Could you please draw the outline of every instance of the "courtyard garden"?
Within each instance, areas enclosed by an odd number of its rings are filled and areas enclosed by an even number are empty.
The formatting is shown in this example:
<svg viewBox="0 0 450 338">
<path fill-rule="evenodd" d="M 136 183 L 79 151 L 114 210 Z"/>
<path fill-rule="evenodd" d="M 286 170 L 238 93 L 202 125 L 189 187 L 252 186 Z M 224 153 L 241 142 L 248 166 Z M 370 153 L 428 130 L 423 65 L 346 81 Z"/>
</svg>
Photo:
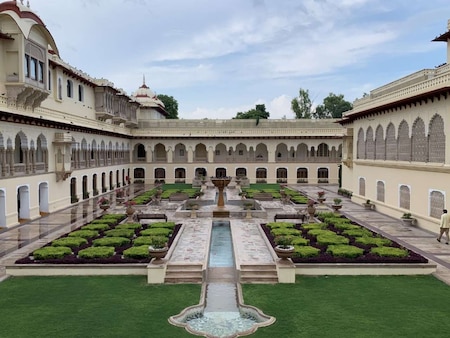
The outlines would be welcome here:
<svg viewBox="0 0 450 338">
<path fill-rule="evenodd" d="M 406 337 L 444 337 L 448 335 L 448 316 L 450 305 L 446 300 L 450 298 L 450 287 L 431 276 L 342 276 L 298 277 L 295 284 L 278 284 L 274 285 L 246 284 L 242 285 L 245 303 L 259 308 L 277 319 L 272 326 L 258 329 L 251 337 L 287 337 L 291 338 L 314 337 L 347 337 L 351 338 Z M 0 317 L 2 321 L 1 336 L 9 338 L 39 337 L 159 337 L 163 338 L 194 337 L 183 329 L 169 324 L 167 319 L 186 307 L 199 303 L 201 286 L 192 284 L 172 285 L 149 285 L 144 276 L 111 276 L 107 277 L 13 277 L 0 284 Z"/>
</svg>

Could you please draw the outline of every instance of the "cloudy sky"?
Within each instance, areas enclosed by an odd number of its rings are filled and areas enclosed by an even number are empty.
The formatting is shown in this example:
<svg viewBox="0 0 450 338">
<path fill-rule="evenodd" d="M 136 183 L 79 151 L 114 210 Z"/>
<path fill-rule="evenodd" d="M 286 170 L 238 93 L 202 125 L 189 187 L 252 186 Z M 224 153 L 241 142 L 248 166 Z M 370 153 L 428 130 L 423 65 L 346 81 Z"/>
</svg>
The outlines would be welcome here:
<svg viewBox="0 0 450 338">
<path fill-rule="evenodd" d="M 294 118 L 289 102 L 297 95 L 300 88 L 308 89 L 315 104 L 320 104 L 329 93 L 342 94 L 350 102 L 377 87 L 424 68 L 432 68 L 446 61 L 446 45 L 441 42 L 430 42 L 433 38 L 447 30 L 447 22 L 450 17 L 450 1 L 442 0 L 194 0 L 29 0 L 31 8 L 40 16 L 55 39 L 62 59 L 94 77 L 107 79 L 130 94 L 141 85 L 145 74 L 146 83 L 154 92 L 173 96 L 179 102 L 179 117 L 186 119 L 206 118 L 221 119 L 234 117 L 238 111 L 246 111 L 258 104 L 265 104 L 271 119 Z"/>
</svg>

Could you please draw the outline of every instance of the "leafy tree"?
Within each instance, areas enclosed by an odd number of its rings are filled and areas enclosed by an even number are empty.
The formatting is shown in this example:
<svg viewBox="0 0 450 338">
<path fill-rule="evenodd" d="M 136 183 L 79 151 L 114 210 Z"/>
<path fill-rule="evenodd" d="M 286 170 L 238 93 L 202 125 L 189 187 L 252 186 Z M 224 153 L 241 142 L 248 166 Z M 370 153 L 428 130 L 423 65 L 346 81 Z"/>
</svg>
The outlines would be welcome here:
<svg viewBox="0 0 450 338">
<path fill-rule="evenodd" d="M 312 102 L 309 95 L 309 90 L 305 90 L 301 88 L 299 90 L 299 96 L 291 100 L 291 108 L 295 114 L 296 118 L 299 119 L 310 119 L 312 115 Z"/>
<path fill-rule="evenodd" d="M 178 103 L 176 99 L 172 96 L 170 96 L 162 94 L 158 94 L 157 96 L 159 100 L 163 102 L 165 109 L 168 114 L 167 119 L 179 119 L 178 114 Z"/>
<path fill-rule="evenodd" d="M 266 111 L 266 108 L 264 104 L 257 104 L 254 109 L 252 109 L 246 112 L 238 112 L 236 116 L 232 119 L 255 119 L 259 122 L 259 119 L 268 119 L 270 115 L 270 113 Z"/>
<path fill-rule="evenodd" d="M 352 104 L 344 99 L 344 95 L 341 94 L 337 95 L 333 94 L 335 93 L 331 93 L 323 100 L 323 104 L 317 106 L 315 111 L 312 116 L 317 119 L 330 118 L 341 118 L 343 113 L 347 111 L 352 109 Z"/>
</svg>

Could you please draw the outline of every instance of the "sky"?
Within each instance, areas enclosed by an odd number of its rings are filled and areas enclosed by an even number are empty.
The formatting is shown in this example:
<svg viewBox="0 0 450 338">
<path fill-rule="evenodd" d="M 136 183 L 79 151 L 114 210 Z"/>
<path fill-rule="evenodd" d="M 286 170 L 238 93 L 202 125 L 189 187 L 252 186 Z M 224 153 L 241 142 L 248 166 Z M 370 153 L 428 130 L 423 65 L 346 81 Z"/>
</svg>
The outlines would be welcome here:
<svg viewBox="0 0 450 338">
<path fill-rule="evenodd" d="M 131 95 L 145 82 L 155 93 L 173 96 L 178 102 L 180 119 L 228 119 L 264 103 L 271 119 L 294 119 L 295 115 L 290 108 L 292 99 L 298 96 L 300 88 L 307 90 L 315 105 L 322 104 L 324 98 L 331 93 L 344 95 L 344 99 L 351 102 L 376 88 L 419 70 L 436 67 L 446 61 L 446 44 L 430 41 L 447 30 L 447 23 L 450 18 L 450 1 L 444 0 L 163 0 L 29 0 L 30 8 L 43 20 L 56 42 L 60 56 L 64 61 L 96 78 L 106 78 Z"/>
</svg>

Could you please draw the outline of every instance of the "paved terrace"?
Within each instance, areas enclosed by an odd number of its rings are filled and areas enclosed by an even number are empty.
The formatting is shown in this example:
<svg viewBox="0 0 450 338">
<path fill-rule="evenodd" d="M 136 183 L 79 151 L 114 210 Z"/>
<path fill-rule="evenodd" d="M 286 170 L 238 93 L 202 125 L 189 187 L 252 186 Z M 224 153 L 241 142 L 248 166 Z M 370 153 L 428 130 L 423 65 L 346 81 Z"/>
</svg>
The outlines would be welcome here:
<svg viewBox="0 0 450 338">
<path fill-rule="evenodd" d="M 79 203 L 68 208 L 33 221 L 0 232 L 0 281 L 6 278 L 4 266 L 12 264 L 19 258 L 72 230 L 102 215 L 102 210 L 97 207 L 97 199 L 93 198 Z M 445 245 L 445 241 L 437 242 L 438 223 L 436 226 L 436 233 L 415 227 L 405 227 L 401 220 L 390 217 L 375 211 L 368 211 L 361 205 L 352 202 L 347 198 L 339 196 L 343 200 L 341 213 L 348 217 L 421 254 L 437 264 L 437 270 L 434 275 L 441 280 L 450 285 L 450 245 Z M 273 255 L 267 246 L 258 229 L 259 224 L 273 220 L 273 216 L 277 213 L 296 212 L 304 207 L 283 204 L 279 201 L 261 201 L 262 206 L 267 210 L 267 219 L 256 218 L 248 219 L 230 218 L 231 226 L 236 247 L 236 257 L 240 264 L 261 264 L 273 262 Z M 209 232 L 212 218 L 175 218 L 175 211 L 180 202 L 163 202 L 159 205 L 145 207 L 145 212 L 165 212 L 171 221 L 182 222 L 186 227 L 170 259 L 173 263 L 195 263 L 204 262 L 207 258 Z M 323 186 L 291 185 L 290 188 L 298 189 L 315 199 L 319 190 L 326 191 L 326 202 L 318 208 L 326 211 L 328 203 L 338 196 L 336 186 Z M 227 200 L 240 199 L 237 189 L 231 186 L 227 190 Z M 144 186 L 133 185 L 129 188 L 130 198 L 144 191 Z M 202 199 L 214 201 L 216 189 L 206 189 Z M 121 213 L 125 211 L 124 206 L 112 204 L 111 211 Z M 114 192 L 103 195 L 114 201 Z"/>
</svg>

